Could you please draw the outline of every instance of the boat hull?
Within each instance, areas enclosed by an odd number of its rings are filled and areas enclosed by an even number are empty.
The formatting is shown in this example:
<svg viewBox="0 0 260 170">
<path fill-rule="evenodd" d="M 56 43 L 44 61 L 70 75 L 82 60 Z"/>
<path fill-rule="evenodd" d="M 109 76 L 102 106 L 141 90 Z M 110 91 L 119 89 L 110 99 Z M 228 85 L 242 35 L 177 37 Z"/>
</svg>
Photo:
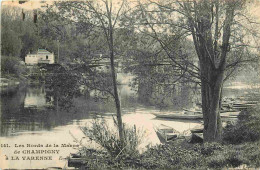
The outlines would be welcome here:
<svg viewBox="0 0 260 170">
<path fill-rule="evenodd" d="M 159 127 L 155 127 L 155 131 L 161 143 L 166 143 L 177 138 L 178 136 L 178 132 L 171 127 L 161 124 Z"/>
<path fill-rule="evenodd" d="M 181 119 L 192 120 L 203 119 L 203 116 L 201 115 L 192 115 L 176 114 L 154 114 L 157 118 L 172 119 Z"/>
</svg>

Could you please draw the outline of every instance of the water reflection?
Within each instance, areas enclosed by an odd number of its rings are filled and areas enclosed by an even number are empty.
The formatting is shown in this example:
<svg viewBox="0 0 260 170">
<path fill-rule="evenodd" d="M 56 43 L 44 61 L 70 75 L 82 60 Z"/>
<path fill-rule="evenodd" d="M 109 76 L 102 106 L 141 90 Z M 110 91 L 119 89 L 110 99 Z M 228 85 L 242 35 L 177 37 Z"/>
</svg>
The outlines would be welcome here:
<svg viewBox="0 0 260 170">
<path fill-rule="evenodd" d="M 27 88 L 26 95 L 24 101 L 24 108 L 35 107 L 39 108 L 48 106 L 52 106 L 54 101 L 54 100 L 53 96 L 47 95 L 46 94 L 44 86 L 39 86 L 41 87 Z"/>
<path fill-rule="evenodd" d="M 93 118 L 97 114 L 101 114 L 108 115 L 108 113 L 115 113 L 114 101 L 110 98 L 105 100 L 97 100 L 88 96 L 82 96 L 74 97 L 72 103 L 73 107 L 66 110 L 62 109 L 62 101 L 57 94 L 44 86 L 29 86 L 31 87 L 21 88 L 11 93 L 6 93 L 1 95 L 0 129 L 0 136 L 10 136 L 17 135 L 18 132 L 31 131 L 50 130 L 55 127 L 63 125 L 71 124 L 72 120 L 79 120 Z M 136 114 L 139 107 L 140 110 L 141 104 L 136 102 L 136 92 L 131 89 L 128 85 L 119 85 L 119 91 L 121 98 L 122 112 L 125 114 Z M 236 97 L 245 93 L 251 93 L 251 91 L 255 91 L 255 89 L 233 89 L 225 88 L 223 95 L 229 97 Z M 142 108 L 149 113 L 154 112 L 155 107 L 147 107 Z M 183 97 L 187 96 L 187 90 L 183 92 Z M 189 105 L 185 102 L 185 106 Z"/>
<path fill-rule="evenodd" d="M 25 88 L 21 88 L 14 93 L 10 94 L 5 94 L 1 95 L 1 105 L 0 136 L 11 136 L 16 134 L 17 132 L 26 131 L 50 130 L 54 127 L 62 125 L 70 124 L 72 120 L 76 120 L 85 119 L 93 117 L 95 113 L 110 112 L 114 111 L 113 105 L 111 101 L 96 101 L 90 98 L 87 98 L 83 96 L 73 99 L 73 107 L 69 109 L 64 110 L 59 107 L 59 97 L 53 93 L 49 91 L 43 86 L 33 86 Z"/>
</svg>

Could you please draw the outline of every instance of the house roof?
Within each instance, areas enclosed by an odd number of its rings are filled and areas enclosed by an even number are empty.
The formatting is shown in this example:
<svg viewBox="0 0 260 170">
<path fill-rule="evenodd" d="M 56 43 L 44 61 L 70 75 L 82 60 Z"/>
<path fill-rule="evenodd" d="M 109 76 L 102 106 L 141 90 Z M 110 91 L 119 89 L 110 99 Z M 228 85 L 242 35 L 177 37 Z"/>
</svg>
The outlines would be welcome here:
<svg viewBox="0 0 260 170">
<path fill-rule="evenodd" d="M 28 53 L 31 54 L 53 54 L 45 49 L 39 49 L 36 51 L 31 52 L 33 53 Z"/>
</svg>

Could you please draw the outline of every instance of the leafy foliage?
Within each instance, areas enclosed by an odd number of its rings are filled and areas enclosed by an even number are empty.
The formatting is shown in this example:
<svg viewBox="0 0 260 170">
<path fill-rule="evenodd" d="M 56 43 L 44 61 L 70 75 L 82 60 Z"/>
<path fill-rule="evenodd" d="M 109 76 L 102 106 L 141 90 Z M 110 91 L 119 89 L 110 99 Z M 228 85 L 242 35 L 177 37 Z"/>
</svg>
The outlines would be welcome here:
<svg viewBox="0 0 260 170">
<path fill-rule="evenodd" d="M 63 109 L 67 109 L 73 106 L 72 103 L 73 99 L 79 95 L 79 80 L 78 76 L 74 74 L 74 72 L 64 69 L 64 67 L 60 66 L 57 67 L 52 70 L 52 73 L 54 74 L 49 74 L 49 75 L 46 79 L 47 83 L 49 87 L 53 92 L 55 97 L 54 101 L 56 102 L 55 105 L 57 105 L 61 107 Z"/>
<path fill-rule="evenodd" d="M 2 46 L 1 51 L 2 55 L 11 56 L 18 56 L 20 55 L 20 51 L 22 47 L 21 42 L 21 40 L 19 38 L 17 33 L 12 30 L 8 29 L 8 30 L 3 29 L 1 33 L 1 40 Z"/>
<path fill-rule="evenodd" d="M 258 105 L 256 108 L 251 108 L 245 111 L 243 111 L 240 113 L 238 122 L 234 125 L 231 125 L 227 127 L 226 128 L 224 131 L 224 135 L 223 140 L 228 143 L 235 144 L 239 144 L 245 142 L 252 142 L 256 141 L 260 139 L 260 116 L 259 114 L 260 110 Z"/>
<path fill-rule="evenodd" d="M 108 125 L 107 121 L 103 118 L 101 119 L 96 119 L 98 118 L 94 119 L 91 126 L 89 127 L 83 127 L 81 128 L 84 134 L 92 140 L 100 145 L 113 156 L 117 157 L 120 156 L 120 159 L 122 155 L 126 156 L 136 156 L 138 153 L 138 147 L 141 143 L 144 137 L 142 131 L 138 130 L 135 126 L 133 127 L 128 127 L 124 125 L 123 128 L 124 138 L 124 142 L 123 145 L 119 138 L 118 129 L 117 131 L 118 127 L 115 119 L 114 122 L 114 126 Z"/>
<path fill-rule="evenodd" d="M 1 73 L 4 74 L 12 74 L 16 76 L 17 77 L 18 77 L 26 73 L 26 69 L 24 65 L 22 63 L 21 59 L 17 57 L 9 56 L 1 56 Z"/>
</svg>

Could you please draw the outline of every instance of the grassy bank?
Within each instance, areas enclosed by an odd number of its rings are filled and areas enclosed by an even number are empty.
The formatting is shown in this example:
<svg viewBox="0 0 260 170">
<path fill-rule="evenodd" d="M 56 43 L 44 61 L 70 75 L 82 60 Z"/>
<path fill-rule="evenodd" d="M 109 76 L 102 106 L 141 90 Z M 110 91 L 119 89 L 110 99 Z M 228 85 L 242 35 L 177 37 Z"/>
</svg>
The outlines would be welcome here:
<svg viewBox="0 0 260 170">
<path fill-rule="evenodd" d="M 185 140 L 174 141 L 164 145 L 160 145 L 147 149 L 147 151 L 142 154 L 138 154 L 134 156 L 130 156 L 127 152 L 116 156 L 106 151 L 98 151 L 87 149 L 86 148 L 82 154 L 86 159 L 86 163 L 80 168 L 83 169 L 89 168 L 90 169 L 207 169 L 244 168 L 259 168 L 260 166 L 260 106 L 241 112 L 238 122 L 234 125 L 230 125 L 224 129 L 223 139 L 223 143 L 215 143 L 193 144 L 189 143 Z"/>
</svg>

